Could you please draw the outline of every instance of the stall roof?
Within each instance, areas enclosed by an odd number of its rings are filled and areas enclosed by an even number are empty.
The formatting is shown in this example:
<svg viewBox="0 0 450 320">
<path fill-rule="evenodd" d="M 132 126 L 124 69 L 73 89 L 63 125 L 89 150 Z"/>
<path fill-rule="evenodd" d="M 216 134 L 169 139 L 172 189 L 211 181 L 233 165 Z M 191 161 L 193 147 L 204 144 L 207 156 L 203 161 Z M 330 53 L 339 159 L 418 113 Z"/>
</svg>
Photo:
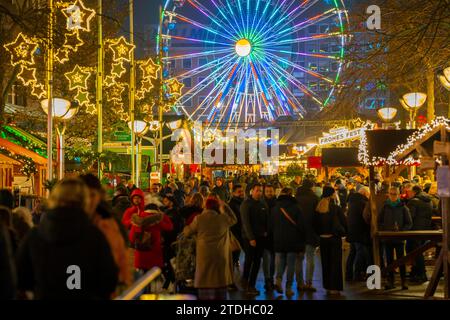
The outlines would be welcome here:
<svg viewBox="0 0 450 320">
<path fill-rule="evenodd" d="M 12 152 L 23 155 L 29 157 L 35 162 L 40 165 L 46 165 L 47 163 L 47 159 L 41 156 L 34 152 L 20 146 L 9 141 L 5 139 L 0 138 L 0 146 L 1 146 Z"/>
<path fill-rule="evenodd" d="M 18 165 L 20 165 L 20 162 L 5 155 L 1 154 L 0 155 L 0 164 Z"/>
</svg>

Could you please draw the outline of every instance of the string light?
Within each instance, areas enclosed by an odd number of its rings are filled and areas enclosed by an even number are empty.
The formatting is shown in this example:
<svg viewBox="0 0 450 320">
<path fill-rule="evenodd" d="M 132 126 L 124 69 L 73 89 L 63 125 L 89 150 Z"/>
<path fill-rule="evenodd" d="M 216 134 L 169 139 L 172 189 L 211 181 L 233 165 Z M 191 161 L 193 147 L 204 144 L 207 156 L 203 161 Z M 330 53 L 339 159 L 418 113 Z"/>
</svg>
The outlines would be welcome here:
<svg viewBox="0 0 450 320">
<path fill-rule="evenodd" d="M 15 40 L 15 41 L 4 45 L 4 47 L 11 55 L 11 63 L 14 67 L 19 64 L 23 64 L 34 65 L 34 52 L 38 49 L 38 44 L 26 36 L 22 33 L 19 33 Z"/>
<path fill-rule="evenodd" d="M 108 96 L 111 101 L 118 101 L 122 100 L 122 94 L 125 89 L 125 85 L 119 83 L 114 86 L 108 91 Z"/>
<path fill-rule="evenodd" d="M 26 86 L 27 86 L 32 83 L 37 81 L 36 76 L 36 68 L 30 68 L 24 65 L 21 65 L 21 67 L 20 71 L 17 75 L 17 78 Z"/>
<path fill-rule="evenodd" d="M 115 78 L 112 76 L 106 76 L 104 81 L 104 85 L 107 87 L 110 87 L 115 84 Z"/>
<path fill-rule="evenodd" d="M 120 78 L 126 71 L 126 70 L 123 64 L 123 61 L 119 61 L 118 63 L 113 63 L 112 66 L 111 73 L 114 77 L 115 78 Z"/>
<path fill-rule="evenodd" d="M 127 62 L 131 61 L 131 57 L 132 53 L 135 48 L 135 45 L 133 45 L 127 42 L 124 36 L 121 36 L 121 37 L 114 40 L 110 40 L 111 44 L 109 46 L 113 53 L 113 61 L 116 62 L 123 61 L 127 61 Z"/>
<path fill-rule="evenodd" d="M 69 53 L 70 53 L 68 48 L 59 48 L 56 53 L 55 56 L 56 61 L 60 63 L 60 64 L 64 64 L 64 63 L 69 61 Z"/>
<path fill-rule="evenodd" d="M 91 9 L 85 7 L 84 3 L 80 0 L 76 0 L 75 2 L 64 9 L 62 9 L 62 13 L 64 14 L 67 19 L 67 23 L 66 28 L 69 30 L 79 30 L 90 31 L 90 22 L 95 15 L 96 14 L 95 10 Z"/>
<path fill-rule="evenodd" d="M 68 34 L 67 32 L 65 35 L 65 40 L 63 46 L 65 48 L 68 50 L 75 52 L 79 51 L 78 50 L 78 47 L 81 47 L 84 43 L 84 41 L 80 38 L 78 30 L 76 30 Z M 74 43 L 74 45 L 70 44 L 73 43 Z"/>
<path fill-rule="evenodd" d="M 73 70 L 73 71 L 65 73 L 65 77 L 68 79 L 69 83 L 69 90 L 74 90 L 79 88 L 82 89 L 87 89 L 87 82 L 90 76 L 91 76 L 91 72 L 84 70 L 78 65 L 76 65 Z"/>
</svg>

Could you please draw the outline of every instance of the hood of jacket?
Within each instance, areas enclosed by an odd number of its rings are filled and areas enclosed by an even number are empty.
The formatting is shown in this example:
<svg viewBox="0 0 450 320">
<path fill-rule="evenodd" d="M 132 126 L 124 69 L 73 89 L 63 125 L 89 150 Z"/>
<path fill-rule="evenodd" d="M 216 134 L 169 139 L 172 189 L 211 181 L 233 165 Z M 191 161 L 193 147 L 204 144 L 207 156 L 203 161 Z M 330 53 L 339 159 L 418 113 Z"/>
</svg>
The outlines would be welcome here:
<svg viewBox="0 0 450 320">
<path fill-rule="evenodd" d="M 47 241 L 53 243 L 69 243 L 74 240 L 82 237 L 88 227 L 93 226 L 89 219 L 88 215 L 80 208 L 64 207 L 60 207 L 49 211 L 45 214 L 44 214 L 38 227 L 39 234 Z"/>
<path fill-rule="evenodd" d="M 134 205 L 132 201 L 133 197 L 136 196 L 140 197 L 141 199 L 141 201 L 139 205 L 140 210 L 142 210 L 143 212 L 145 205 L 145 198 L 144 193 L 141 189 L 135 188 L 137 189 L 134 189 L 130 196 L 130 198 L 132 205 Z"/>
<path fill-rule="evenodd" d="M 280 195 L 277 199 L 277 204 L 279 204 L 281 206 L 285 206 L 296 205 L 297 203 L 295 198 L 291 196 L 285 195 Z"/>
<path fill-rule="evenodd" d="M 414 199 L 418 199 L 425 202 L 431 202 L 431 196 L 430 196 L 424 192 L 421 192 L 419 193 L 412 198 Z"/>
</svg>

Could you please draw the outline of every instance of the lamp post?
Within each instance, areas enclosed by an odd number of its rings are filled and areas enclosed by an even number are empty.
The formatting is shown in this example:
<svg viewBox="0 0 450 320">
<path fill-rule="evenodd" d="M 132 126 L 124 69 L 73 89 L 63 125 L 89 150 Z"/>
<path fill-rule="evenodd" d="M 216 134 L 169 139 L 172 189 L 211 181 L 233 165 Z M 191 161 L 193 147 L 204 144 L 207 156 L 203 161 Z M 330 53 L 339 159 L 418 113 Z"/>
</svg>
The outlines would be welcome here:
<svg viewBox="0 0 450 320">
<path fill-rule="evenodd" d="M 52 106 L 50 111 L 52 116 L 57 121 L 62 122 L 63 126 L 57 126 L 57 157 L 59 165 L 58 176 L 59 180 L 60 179 L 64 178 L 64 136 L 66 129 L 66 121 L 70 119 L 78 112 L 78 108 L 71 108 L 70 102 L 64 99 L 60 98 L 53 98 L 52 100 L 46 99 L 41 101 L 41 106 L 44 112 L 48 114 L 49 108 L 49 104 Z"/>
<path fill-rule="evenodd" d="M 447 67 L 447 68 L 443 70 L 442 74 L 438 75 L 438 77 L 441 83 L 446 89 L 450 91 L 450 67 Z M 449 107 L 448 116 L 450 119 L 450 98 L 449 101 Z M 449 95 L 450 97 L 450 94 Z"/>
<path fill-rule="evenodd" d="M 385 108 L 380 108 L 377 112 L 378 116 L 383 120 L 383 127 L 388 127 L 389 123 L 394 119 L 397 114 L 398 110 L 396 108 L 392 107 L 383 107 Z"/>
<path fill-rule="evenodd" d="M 150 124 L 144 121 L 140 120 L 134 120 L 133 122 L 129 120 L 128 125 L 130 130 L 134 130 L 134 135 L 135 139 L 133 144 L 132 149 L 136 148 L 134 153 L 136 158 L 132 157 L 132 161 L 134 162 L 135 173 L 134 171 L 135 178 L 134 180 L 136 187 L 140 187 L 140 174 L 142 146 L 142 137 L 147 133 L 150 128 Z"/>
<path fill-rule="evenodd" d="M 415 130 L 416 126 L 415 119 L 417 115 L 418 110 L 423 106 L 427 99 L 427 95 L 424 93 L 419 92 L 415 92 L 413 93 L 409 93 L 404 95 L 400 100 L 401 105 L 410 113 L 410 127 Z"/>
</svg>

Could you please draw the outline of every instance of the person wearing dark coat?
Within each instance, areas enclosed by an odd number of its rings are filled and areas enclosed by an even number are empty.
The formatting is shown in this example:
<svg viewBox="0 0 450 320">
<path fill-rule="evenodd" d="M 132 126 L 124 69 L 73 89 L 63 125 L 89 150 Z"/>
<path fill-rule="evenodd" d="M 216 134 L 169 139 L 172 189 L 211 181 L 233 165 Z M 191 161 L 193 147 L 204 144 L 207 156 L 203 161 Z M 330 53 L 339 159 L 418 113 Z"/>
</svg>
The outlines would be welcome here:
<svg viewBox="0 0 450 320">
<path fill-rule="evenodd" d="M 313 221 L 315 232 L 320 236 L 320 250 L 322 266 L 322 270 L 323 288 L 326 289 L 328 294 L 339 294 L 343 289 L 342 258 L 342 237 L 346 235 L 347 229 L 346 219 L 340 206 L 335 203 L 337 195 L 334 188 L 327 186 L 323 188 L 322 198 L 317 206 Z"/>
<path fill-rule="evenodd" d="M 312 285 L 315 266 L 315 253 L 316 249 L 319 245 L 319 237 L 315 232 L 313 226 L 313 218 L 320 198 L 313 192 L 314 183 L 310 180 L 304 180 L 302 186 L 296 190 L 296 199 L 303 216 L 305 232 L 305 252 L 300 252 L 297 258 L 296 267 L 296 271 L 297 289 L 300 291 L 304 290 L 313 292 L 317 290 Z M 306 260 L 306 265 L 305 276 L 303 273 L 303 261 Z"/>
<path fill-rule="evenodd" d="M 228 192 L 227 187 L 224 183 L 224 182 L 223 178 L 220 177 L 216 179 L 216 183 L 215 187 L 211 190 L 211 192 L 216 194 L 221 200 L 227 202 L 229 197 L 229 193 Z"/>
<path fill-rule="evenodd" d="M 389 190 L 389 197 L 386 201 L 381 210 L 378 217 L 379 231 L 403 231 L 410 230 L 412 226 L 412 219 L 408 208 L 400 199 L 400 193 L 399 189 L 395 187 L 391 187 Z M 392 263 L 394 259 L 394 250 L 397 259 L 404 257 L 405 251 L 405 240 L 386 240 L 382 243 L 385 250 L 387 263 L 388 265 Z M 408 289 L 406 285 L 406 269 L 404 264 L 400 268 L 400 272 L 402 289 L 404 290 Z M 394 283 L 394 273 L 392 270 L 388 275 L 388 282 L 385 288 L 387 290 L 395 288 Z"/>
<path fill-rule="evenodd" d="M 268 217 L 268 209 L 267 205 L 262 198 L 262 184 L 254 184 L 250 191 L 250 197 L 246 198 L 242 203 L 240 209 L 242 224 L 243 237 L 244 241 L 245 259 L 243 278 L 244 285 L 247 282 L 247 295 L 259 295 L 259 291 L 255 289 L 256 282 L 260 267 L 268 232 L 268 225 L 267 221 Z"/>
<path fill-rule="evenodd" d="M 411 185 L 406 185 L 405 188 L 408 200 L 407 201 L 407 206 L 409 210 L 413 221 L 412 230 L 429 230 L 433 228 L 432 215 L 433 217 L 433 204 L 429 195 L 422 191 L 421 187 L 417 185 L 411 187 Z M 410 281 L 418 283 L 422 283 L 427 281 L 427 278 L 425 266 L 425 262 L 423 254 L 419 254 L 416 258 L 410 274 Z M 408 253 L 413 251 L 424 244 L 424 241 L 412 239 L 407 241 L 406 249 Z"/>
<path fill-rule="evenodd" d="M 7 227 L 0 221 L 0 287 L 0 301 L 7 300 L 12 300 L 16 298 L 16 291 L 17 281 L 15 265 L 13 250 L 10 237 L 10 234 Z"/>
<path fill-rule="evenodd" d="M 364 214 L 369 201 L 370 191 L 368 187 L 361 187 L 359 191 L 351 194 L 348 199 L 348 207 L 347 216 L 348 230 L 347 241 L 354 247 L 355 255 L 353 261 L 348 259 L 347 264 L 348 274 L 353 276 L 353 280 L 359 281 L 363 281 L 365 278 L 367 268 L 370 264 L 371 261 L 370 256 L 370 245 L 371 241 L 370 232 L 370 222 Z"/>
<path fill-rule="evenodd" d="M 87 212 L 89 205 L 88 191 L 83 182 L 77 179 L 66 179 L 59 182 L 51 192 L 49 210 L 43 215 L 40 225 L 29 232 L 20 246 L 17 258 L 18 289 L 22 291 L 33 291 L 35 299 L 68 300 L 80 299 L 87 300 L 110 299 L 116 287 L 118 280 L 118 270 L 109 245 L 104 235 L 90 220 Z"/>
<path fill-rule="evenodd" d="M 275 255 L 276 273 L 276 281 L 275 288 L 278 293 L 283 293 L 282 284 L 283 276 L 287 267 L 287 278 L 285 288 L 287 296 L 293 296 L 292 286 L 294 278 L 296 263 L 297 258 L 300 252 L 304 252 L 305 248 L 305 226 L 302 214 L 295 199 L 292 195 L 292 190 L 289 188 L 284 188 L 277 199 L 275 207 L 272 209 L 273 227 L 273 239 Z"/>
<path fill-rule="evenodd" d="M 274 288 L 275 262 L 275 254 L 273 246 L 273 231 L 271 227 L 270 221 L 273 221 L 272 217 L 272 210 L 275 206 L 277 201 L 275 193 L 274 185 L 266 184 L 263 189 L 264 199 L 268 207 L 268 230 L 267 239 L 263 256 L 263 269 L 265 281 L 265 285 L 264 287 L 267 292 L 271 292 Z"/>
<path fill-rule="evenodd" d="M 347 202 L 348 192 L 346 188 L 341 179 L 337 179 L 339 180 L 336 180 L 335 187 L 337 190 L 340 205 L 343 210 L 345 210 L 347 206 Z"/>
<path fill-rule="evenodd" d="M 244 245 L 242 234 L 242 221 L 240 211 L 240 207 L 244 199 L 244 190 L 240 184 L 233 184 L 232 196 L 228 204 L 231 209 L 235 215 L 237 219 L 237 223 L 233 225 L 230 229 L 232 233 L 241 246 L 242 248 Z M 239 267 L 239 258 L 242 251 L 238 250 L 233 252 L 233 264 L 235 267 Z"/>
<path fill-rule="evenodd" d="M 14 196 L 10 190 L 6 189 L 1 189 L 0 192 L 0 205 L 5 206 L 11 210 L 14 208 Z"/>
</svg>

